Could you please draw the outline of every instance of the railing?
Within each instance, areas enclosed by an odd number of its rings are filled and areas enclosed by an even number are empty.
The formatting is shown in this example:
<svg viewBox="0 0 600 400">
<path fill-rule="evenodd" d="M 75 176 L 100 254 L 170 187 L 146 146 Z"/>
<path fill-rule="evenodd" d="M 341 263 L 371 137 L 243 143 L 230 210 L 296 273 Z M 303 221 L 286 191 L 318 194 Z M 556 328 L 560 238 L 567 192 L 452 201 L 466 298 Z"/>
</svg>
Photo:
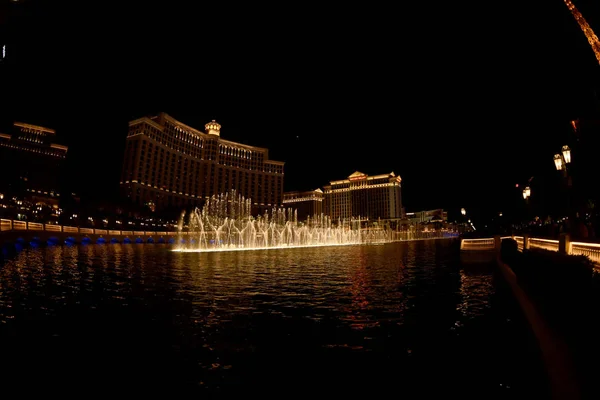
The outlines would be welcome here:
<svg viewBox="0 0 600 400">
<path fill-rule="evenodd" d="M 27 230 L 35 230 L 39 231 L 40 230 L 44 230 L 44 226 L 42 223 L 28 222 L 27 223 Z"/>
<path fill-rule="evenodd" d="M 24 221 L 13 221 L 13 229 L 16 230 L 27 230 L 27 223 Z"/>
<path fill-rule="evenodd" d="M 0 231 L 8 231 L 13 229 L 12 220 L 9 220 L 3 219 L 1 220 L 0 221 Z"/>
<path fill-rule="evenodd" d="M 61 232 L 62 230 L 62 226 L 58 225 L 45 224 L 44 226 L 44 230 L 49 231 L 57 232 Z"/>
<path fill-rule="evenodd" d="M 530 238 L 529 240 L 529 244 L 530 248 L 537 248 L 552 251 L 558 251 L 559 249 L 559 242 L 558 240 L 548 239 L 534 238 Z"/>
<path fill-rule="evenodd" d="M 517 246 L 519 251 L 523 251 L 524 245 L 524 237 L 520 236 L 514 236 L 513 239 L 517 242 Z"/>
<path fill-rule="evenodd" d="M 461 250 L 491 250 L 495 249 L 495 238 L 482 238 L 478 239 L 461 239 Z"/>
<path fill-rule="evenodd" d="M 575 242 L 571 242 L 570 246 L 569 253 L 573 255 L 583 255 L 588 257 L 592 261 L 596 263 L 600 263 L 600 244 L 596 243 Z"/>
<path fill-rule="evenodd" d="M 58 232 L 89 235 L 90 234 L 112 236 L 174 236 L 183 235 L 185 236 L 198 234 L 197 232 L 181 231 L 183 232 L 151 231 L 128 231 L 85 228 L 40 223 L 5 219 L 0 219 L 0 232 L 19 230 Z M 426 232 L 394 232 L 396 239 L 426 239 L 446 237 L 451 237 L 454 233 Z"/>
<path fill-rule="evenodd" d="M 6 219 L 0 219 L 0 232 L 11 231 L 36 231 L 59 232 L 88 235 L 89 234 L 116 236 L 160 236 L 177 235 L 177 232 L 168 232 L 164 231 L 160 232 L 154 231 L 126 231 L 86 228 L 82 228 L 70 226 L 65 226 L 57 225 Z M 187 235 L 190 232 L 182 232 L 181 234 Z"/>
<path fill-rule="evenodd" d="M 600 264 L 600 243 L 578 242 L 570 242 L 567 237 L 563 246 L 564 250 L 561 250 L 560 241 L 555 239 L 535 238 L 526 238 L 522 236 L 509 236 L 500 238 L 503 239 L 512 238 L 517 242 L 518 250 L 522 252 L 525 248 L 532 249 L 541 249 L 549 251 L 557 252 L 561 251 L 569 255 L 580 255 L 587 256 L 593 262 Z M 478 239 L 462 239 L 460 249 L 467 251 L 476 251 L 491 250 L 495 248 L 495 238 L 480 238 Z"/>
</svg>

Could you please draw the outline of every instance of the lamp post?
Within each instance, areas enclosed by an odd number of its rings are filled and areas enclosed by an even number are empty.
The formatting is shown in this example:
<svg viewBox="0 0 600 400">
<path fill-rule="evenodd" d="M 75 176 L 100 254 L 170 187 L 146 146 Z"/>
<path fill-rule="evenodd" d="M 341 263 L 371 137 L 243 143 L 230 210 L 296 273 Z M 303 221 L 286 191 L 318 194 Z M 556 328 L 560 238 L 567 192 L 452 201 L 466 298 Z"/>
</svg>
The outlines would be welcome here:
<svg viewBox="0 0 600 400">
<path fill-rule="evenodd" d="M 564 178 L 567 194 L 566 196 L 567 200 L 567 215 L 569 218 L 571 213 L 570 206 L 570 189 L 572 185 L 572 182 L 568 167 L 572 160 L 571 151 L 568 145 L 563 145 L 560 153 L 555 154 L 553 160 L 557 171 L 561 171 Z"/>
<path fill-rule="evenodd" d="M 529 226 L 530 208 L 530 204 L 531 188 L 528 186 L 524 188 L 522 192 L 523 198 L 525 201 L 525 217 L 527 222 L 527 226 Z"/>
<path fill-rule="evenodd" d="M 567 165 L 571 163 L 571 151 L 568 145 L 564 145 L 561 152 L 554 155 L 554 162 L 555 166 L 558 171 L 563 171 L 564 176 L 568 178 L 568 172 Z M 570 186 L 570 181 L 569 184 Z"/>
</svg>

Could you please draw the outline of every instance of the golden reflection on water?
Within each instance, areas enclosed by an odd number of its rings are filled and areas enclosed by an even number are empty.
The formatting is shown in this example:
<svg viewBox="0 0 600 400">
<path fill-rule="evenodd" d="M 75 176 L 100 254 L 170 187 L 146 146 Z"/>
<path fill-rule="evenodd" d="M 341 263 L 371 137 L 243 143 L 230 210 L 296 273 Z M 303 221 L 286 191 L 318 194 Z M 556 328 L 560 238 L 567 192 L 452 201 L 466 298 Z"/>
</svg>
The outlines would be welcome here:
<svg viewBox="0 0 600 400">
<path fill-rule="evenodd" d="M 376 246 L 354 246 L 237 252 L 191 253 L 170 252 L 168 245 L 118 244 L 47 247 L 43 249 L 26 249 L 0 269 L 0 322 L 4 323 L 15 318 L 15 301 L 24 309 L 19 318 L 27 318 L 27 309 L 43 308 L 46 313 L 55 313 L 73 304 L 92 310 L 115 305 L 125 312 L 132 306 L 151 309 L 159 306 L 170 311 L 169 320 L 173 327 L 187 333 L 195 332 L 188 340 L 196 340 L 210 349 L 228 348 L 241 349 L 248 345 L 241 332 L 224 341 L 223 331 L 247 332 L 267 320 L 276 326 L 287 321 L 305 321 L 315 324 L 317 331 L 325 324 L 353 331 L 359 336 L 353 339 L 352 348 L 368 347 L 366 340 L 403 327 L 408 309 L 413 313 L 427 299 L 425 312 L 444 313 L 447 308 L 458 311 L 462 317 L 477 317 L 489 307 L 489 297 L 493 292 L 491 276 L 460 270 L 460 285 L 444 278 L 456 272 L 448 261 L 447 245 L 438 240 L 408 243 L 395 243 Z M 452 303 L 447 293 L 457 293 L 460 301 Z M 437 319 L 436 315 L 419 315 L 419 319 Z M 349 345 L 349 339 L 335 344 L 342 346 Z"/>
<path fill-rule="evenodd" d="M 164 347 L 183 355 L 205 373 L 221 377 L 234 373 L 246 360 L 266 349 L 277 354 L 281 349 L 308 348 L 326 352 L 385 354 L 392 348 L 404 356 L 408 349 L 418 349 L 423 337 L 438 329 L 444 338 L 453 322 L 477 318 L 488 311 L 489 297 L 493 292 L 491 276 L 462 269 L 453 261 L 449 246 L 441 241 L 422 241 L 410 243 L 394 243 L 376 246 L 354 246 L 204 253 L 171 252 L 168 244 L 122 244 L 63 246 L 24 250 L 0 267 L 0 340 L 49 325 L 69 342 L 69 335 L 79 335 L 91 342 L 112 340 L 126 342 L 126 348 L 146 338 L 145 346 Z"/>
<path fill-rule="evenodd" d="M 461 301 L 457 305 L 457 309 L 463 317 L 475 316 L 482 315 L 485 311 L 491 307 L 490 300 L 495 291 L 493 283 L 493 276 L 491 271 L 475 267 L 470 269 L 467 267 L 460 270 L 460 291 Z"/>
<path fill-rule="evenodd" d="M 360 311 L 365 309 L 369 306 L 370 283 L 369 270 L 368 272 L 369 262 L 364 253 L 360 253 L 357 264 L 351 276 L 352 282 L 351 290 L 352 296 L 352 306 L 355 311 Z"/>
</svg>

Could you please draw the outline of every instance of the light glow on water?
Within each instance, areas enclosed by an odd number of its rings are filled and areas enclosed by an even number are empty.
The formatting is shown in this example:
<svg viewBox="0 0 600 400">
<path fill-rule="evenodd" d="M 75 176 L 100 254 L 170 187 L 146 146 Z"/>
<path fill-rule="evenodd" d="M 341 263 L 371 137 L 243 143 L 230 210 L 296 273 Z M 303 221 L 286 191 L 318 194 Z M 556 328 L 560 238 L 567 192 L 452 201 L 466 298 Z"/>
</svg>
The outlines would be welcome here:
<svg viewBox="0 0 600 400">
<path fill-rule="evenodd" d="M 357 243 L 343 243 L 341 244 L 326 244 L 318 245 L 320 244 L 308 245 L 287 245 L 264 247 L 257 247 L 253 248 L 247 247 L 226 247 L 224 246 L 220 247 L 201 249 L 203 248 L 185 248 L 179 247 L 172 250 L 172 251 L 177 252 L 208 252 L 231 251 L 244 251 L 267 250 L 273 249 L 278 250 L 284 249 L 301 248 L 326 247 L 341 246 L 373 245 L 381 245 L 385 243 L 355 244 Z"/>
</svg>

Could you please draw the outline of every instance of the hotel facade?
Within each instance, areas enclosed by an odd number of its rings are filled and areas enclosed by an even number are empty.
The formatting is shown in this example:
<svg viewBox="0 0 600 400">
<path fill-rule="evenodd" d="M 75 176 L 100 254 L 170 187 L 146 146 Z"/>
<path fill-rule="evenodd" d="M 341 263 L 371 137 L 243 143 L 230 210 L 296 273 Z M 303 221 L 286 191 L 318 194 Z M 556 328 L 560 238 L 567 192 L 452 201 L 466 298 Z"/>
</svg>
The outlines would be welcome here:
<svg viewBox="0 0 600 400">
<path fill-rule="evenodd" d="M 60 195 L 59 190 L 59 180 L 68 149 L 69 147 L 54 143 L 56 134 L 55 130 L 40 126 L 15 121 L 12 134 L 0 133 L 0 168 L 2 172 L 0 176 L 0 186 L 10 194 L 35 201 L 41 201 L 46 203 L 57 204 Z"/>
<path fill-rule="evenodd" d="M 359 217 L 371 221 L 380 220 L 400 220 L 403 216 L 401 193 L 401 178 L 392 173 L 371 176 L 357 171 L 344 180 L 331 181 L 329 185 L 324 187 L 325 203 L 325 214 L 330 216 L 332 220 L 346 220 Z"/>
<path fill-rule="evenodd" d="M 147 206 L 154 210 L 192 206 L 201 206 L 205 200 L 211 196 L 235 190 L 246 198 L 252 198 L 253 213 L 260 213 L 269 208 L 282 206 L 283 194 L 284 162 L 269 160 L 268 149 L 251 146 L 226 140 L 220 137 L 221 126 L 213 120 L 205 125 L 205 132 L 196 129 L 184 124 L 165 113 L 161 113 L 156 116 L 139 118 L 130 122 L 120 183 L 122 194 L 136 204 Z"/>
<path fill-rule="evenodd" d="M 322 213 L 328 216 L 334 221 L 342 221 L 360 217 L 362 220 L 375 222 L 379 220 L 399 222 L 403 217 L 403 211 L 401 193 L 401 178 L 393 173 L 371 176 L 357 171 L 344 180 L 331 181 L 329 185 L 317 190 L 305 192 L 284 192 L 284 206 L 298 209 L 298 219 L 302 220 L 309 216 Z"/>
</svg>

